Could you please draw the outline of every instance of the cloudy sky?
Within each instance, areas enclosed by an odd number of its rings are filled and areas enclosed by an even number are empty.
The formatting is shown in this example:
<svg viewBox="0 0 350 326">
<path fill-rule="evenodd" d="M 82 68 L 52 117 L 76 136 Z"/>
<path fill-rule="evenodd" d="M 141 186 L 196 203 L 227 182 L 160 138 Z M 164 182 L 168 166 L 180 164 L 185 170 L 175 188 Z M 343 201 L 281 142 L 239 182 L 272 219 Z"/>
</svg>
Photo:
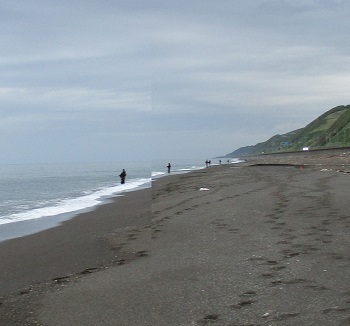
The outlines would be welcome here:
<svg viewBox="0 0 350 326">
<path fill-rule="evenodd" d="M 350 1 L 344 0 L 176 0 L 69 0 L 20 0 L 14 1 L 0 0 L 0 163 L 105 161 L 186 158 L 206 158 L 228 153 L 240 147 L 267 140 L 274 134 L 287 132 L 302 127 L 332 107 L 350 103 L 350 45 L 348 33 L 350 29 Z"/>
</svg>

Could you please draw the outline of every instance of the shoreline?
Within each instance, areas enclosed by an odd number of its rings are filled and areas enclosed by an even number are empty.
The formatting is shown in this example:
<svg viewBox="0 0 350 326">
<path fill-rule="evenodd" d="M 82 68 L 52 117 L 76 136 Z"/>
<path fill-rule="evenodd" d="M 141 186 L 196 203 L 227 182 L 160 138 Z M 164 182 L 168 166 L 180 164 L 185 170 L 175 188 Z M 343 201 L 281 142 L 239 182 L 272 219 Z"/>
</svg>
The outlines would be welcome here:
<svg viewBox="0 0 350 326">
<path fill-rule="evenodd" d="M 64 213 L 52 216 L 46 216 L 38 218 L 19 221 L 8 223 L 0 224 L 0 244 L 4 241 L 19 238 L 30 235 L 60 226 L 64 222 L 75 218 L 83 214 L 95 211 L 95 210 L 104 205 L 107 205 L 114 202 L 120 198 L 131 192 L 135 192 L 150 188 L 150 186 L 142 185 L 134 189 L 116 193 L 115 195 L 104 200 L 100 203 L 94 206 L 90 207 L 83 208 L 76 211 Z"/>
<path fill-rule="evenodd" d="M 245 162 L 231 163 L 223 163 L 222 166 L 239 166 L 262 165 L 276 165 L 307 166 L 317 168 L 322 167 L 348 173 L 350 170 L 350 148 L 335 148 L 333 149 L 293 152 L 266 154 L 246 156 L 240 157 Z M 14 239 L 44 231 L 58 226 L 66 221 L 73 219 L 87 212 L 92 212 L 102 206 L 112 202 L 130 192 L 138 191 L 149 188 L 142 186 L 133 190 L 123 192 L 112 197 L 98 205 L 75 212 L 60 214 L 56 216 L 27 220 L 4 224 L 0 224 L 0 228 L 2 235 L 0 235 L 0 244 L 4 241 Z M 204 167 L 196 170 L 180 172 L 179 171 L 170 174 L 164 173 L 164 175 L 151 177 L 151 188 L 154 181 L 176 175 L 180 175 L 190 173 L 204 169 Z M 210 167 L 216 167 L 221 166 L 218 164 L 214 164 Z"/>
<path fill-rule="evenodd" d="M 170 174 L 165 172 L 161 175 L 151 176 L 149 181 L 150 187 L 145 184 L 133 189 L 116 193 L 115 195 L 104 200 L 101 203 L 94 206 L 80 209 L 76 211 L 64 213 L 52 216 L 48 216 L 9 223 L 0 224 L 0 244 L 5 241 L 30 235 L 50 229 L 59 226 L 66 221 L 68 221 L 77 217 L 82 214 L 94 211 L 101 206 L 105 205 L 114 201 L 130 192 L 136 192 L 144 189 L 148 189 L 152 187 L 152 181 L 173 175 L 179 175 L 189 173 L 197 170 L 185 170 L 183 171 L 177 171 Z M 198 168 L 199 170 L 203 168 Z"/>
<path fill-rule="evenodd" d="M 0 295 L 0 323 L 7 325 L 96 325 L 204 325 L 214 323 L 218 325 L 331 325 L 347 325 L 350 321 L 350 256 L 348 250 L 350 243 L 350 222 L 347 203 L 348 173 L 337 173 L 339 166 L 346 168 L 350 165 L 349 156 L 329 157 L 322 155 L 316 159 L 309 157 L 301 161 L 299 157 L 288 157 L 261 162 L 257 160 L 231 165 L 219 165 L 184 174 L 168 175 L 153 182 L 151 188 L 126 194 L 122 203 L 113 203 L 63 223 L 64 227 L 57 227 L 34 235 L 0 243 L 0 258 L 9 263 L 5 265 L 0 279 L 14 284 Z M 10 265 L 23 268 L 21 273 L 11 275 Z M 12 242 L 12 250 L 3 255 L 3 244 Z M 27 258 L 25 250 L 39 250 Z M 68 257 L 62 257 L 62 253 L 69 253 Z"/>
<path fill-rule="evenodd" d="M 150 224 L 151 218 L 151 206 L 150 187 L 126 193 L 110 202 L 99 206 L 94 210 L 82 213 L 74 217 L 64 221 L 58 225 L 32 234 L 21 237 L 10 239 L 0 242 L 0 260 L 6 262 L 6 266 L 0 270 L 0 297 L 10 295 L 14 292 L 30 287 L 35 283 L 42 282 L 58 277 L 75 274 L 89 268 L 113 263 L 118 249 L 118 244 L 125 237 L 125 233 L 129 230 L 140 228 Z"/>
</svg>

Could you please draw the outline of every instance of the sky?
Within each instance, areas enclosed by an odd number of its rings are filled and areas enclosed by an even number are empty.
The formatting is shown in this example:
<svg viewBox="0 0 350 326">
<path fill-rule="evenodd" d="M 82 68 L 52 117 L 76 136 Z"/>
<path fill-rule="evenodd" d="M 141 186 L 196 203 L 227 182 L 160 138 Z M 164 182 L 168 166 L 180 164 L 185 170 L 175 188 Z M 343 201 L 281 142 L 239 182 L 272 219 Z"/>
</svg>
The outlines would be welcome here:
<svg viewBox="0 0 350 326">
<path fill-rule="evenodd" d="M 282 134 L 302 127 L 333 107 L 350 104 L 350 45 L 348 33 L 350 29 L 350 0 L 176 0 L 69 0 L 24 0 L 10 1 L 0 0 L 0 164 L 76 162 L 104 162 L 163 159 L 167 162 L 175 158 L 209 158 L 227 154 L 241 147 L 264 141 L 276 134 Z"/>
</svg>

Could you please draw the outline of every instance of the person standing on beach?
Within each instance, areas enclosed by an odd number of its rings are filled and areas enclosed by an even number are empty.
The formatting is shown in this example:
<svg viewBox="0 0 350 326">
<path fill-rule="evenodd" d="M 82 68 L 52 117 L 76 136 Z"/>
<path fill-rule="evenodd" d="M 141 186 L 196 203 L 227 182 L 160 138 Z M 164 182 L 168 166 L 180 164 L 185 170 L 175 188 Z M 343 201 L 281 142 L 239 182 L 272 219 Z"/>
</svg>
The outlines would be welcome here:
<svg viewBox="0 0 350 326">
<path fill-rule="evenodd" d="M 171 169 L 171 165 L 169 162 L 167 165 L 168 172 L 169 174 Z"/>
<path fill-rule="evenodd" d="M 125 178 L 127 174 L 126 173 L 125 169 L 123 169 L 121 174 L 119 175 L 121 179 L 121 184 L 124 184 L 125 182 Z"/>
</svg>

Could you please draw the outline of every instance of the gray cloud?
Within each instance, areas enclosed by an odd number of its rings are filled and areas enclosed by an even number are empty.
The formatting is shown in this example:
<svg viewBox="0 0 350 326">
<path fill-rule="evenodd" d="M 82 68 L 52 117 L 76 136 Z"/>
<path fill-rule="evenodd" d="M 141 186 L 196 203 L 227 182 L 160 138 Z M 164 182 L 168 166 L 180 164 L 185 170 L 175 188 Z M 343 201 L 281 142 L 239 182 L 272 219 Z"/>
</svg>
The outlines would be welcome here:
<svg viewBox="0 0 350 326">
<path fill-rule="evenodd" d="M 342 0 L 325 1 L 319 0 L 297 1 L 286 0 L 188 1 L 135 1 L 90 0 L 86 1 L 18 1 L 14 2 L 0 1 L 0 144 L 2 151 L 1 162 L 70 160 L 77 161 L 122 159 L 187 157 L 207 157 L 228 153 L 236 148 L 265 140 L 275 133 L 283 133 L 303 126 L 331 107 L 348 103 L 348 94 L 350 54 L 348 42 L 350 3 Z"/>
<path fill-rule="evenodd" d="M 156 67 L 153 88 L 153 111 L 164 119 L 166 112 L 172 112 L 178 119 L 171 117 L 167 125 L 170 130 L 178 130 L 178 144 L 189 146 L 189 126 L 200 129 L 203 135 L 208 135 L 202 143 L 195 143 L 203 154 L 206 148 L 214 148 L 209 152 L 226 153 L 238 147 L 265 140 L 275 133 L 283 133 L 303 126 L 328 109 L 339 104 L 346 104 L 348 100 L 346 86 L 349 80 L 348 70 L 349 62 L 346 34 L 348 23 L 346 17 L 349 12 L 349 4 L 343 1 L 235 1 L 223 1 L 219 4 L 211 2 L 182 4 L 176 11 L 164 10 L 165 24 L 156 35 L 157 44 L 160 49 L 160 57 Z M 209 135 L 214 145 L 208 145 Z M 189 152 L 197 151 L 194 145 Z M 221 141 L 221 135 L 225 135 L 225 141 Z M 182 131 L 187 134 L 182 137 Z"/>
</svg>

